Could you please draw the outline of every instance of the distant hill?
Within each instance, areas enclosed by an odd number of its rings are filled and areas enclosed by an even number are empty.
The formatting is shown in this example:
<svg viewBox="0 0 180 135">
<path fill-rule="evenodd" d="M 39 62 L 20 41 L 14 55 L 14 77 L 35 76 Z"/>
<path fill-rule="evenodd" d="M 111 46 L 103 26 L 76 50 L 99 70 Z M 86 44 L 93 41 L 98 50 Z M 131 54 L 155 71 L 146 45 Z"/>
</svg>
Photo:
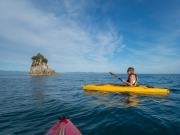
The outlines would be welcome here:
<svg viewBox="0 0 180 135">
<path fill-rule="evenodd" d="M 23 74 L 27 75 L 28 73 L 28 71 L 19 71 L 5 70 L 0 70 L 0 75 L 17 75 L 18 74 L 23 75 Z"/>
</svg>

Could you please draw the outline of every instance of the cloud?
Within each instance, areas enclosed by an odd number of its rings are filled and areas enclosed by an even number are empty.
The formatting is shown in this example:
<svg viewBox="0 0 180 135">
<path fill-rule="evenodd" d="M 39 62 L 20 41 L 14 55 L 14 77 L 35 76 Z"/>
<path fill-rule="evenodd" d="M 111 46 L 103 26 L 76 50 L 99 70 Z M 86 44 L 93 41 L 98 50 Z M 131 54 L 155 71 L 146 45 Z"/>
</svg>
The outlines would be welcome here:
<svg viewBox="0 0 180 135">
<path fill-rule="evenodd" d="M 132 16 L 133 8 L 127 3 L 121 2 L 121 6 L 120 11 L 117 3 L 110 3 L 102 1 L 94 2 L 90 2 L 82 0 L 78 1 L 72 0 L 60 1 L 62 0 L 41 2 L 38 1 L 22 0 L 15 1 L 11 0 L 1 0 L 0 5 L 0 62 L 6 62 L 27 65 L 27 70 L 29 70 L 32 55 L 36 55 L 38 53 L 42 53 L 49 61 L 49 65 L 54 69 L 60 71 L 78 71 L 108 71 L 109 68 L 119 71 L 118 66 L 124 64 L 124 68 L 129 65 L 134 65 L 140 69 L 147 68 L 164 66 L 164 70 L 167 64 L 179 63 L 180 55 L 179 39 L 180 33 L 179 25 L 180 20 L 178 14 L 180 10 L 174 10 L 178 8 L 178 6 L 173 10 L 168 8 L 168 11 L 157 9 L 157 12 L 148 9 L 138 12 Z M 150 14 L 144 15 L 143 13 L 148 10 Z M 167 17 L 166 12 L 173 15 Z M 124 10 L 129 11 L 124 14 Z M 175 64 L 177 69 L 179 64 Z"/>
<path fill-rule="evenodd" d="M 72 3 L 65 1 L 63 3 L 59 8 L 65 9 L 59 11 L 58 16 L 56 13 L 44 12 L 34 7 L 30 1 L 14 1 L 9 0 L 5 1 L 0 1 L 0 28 L 1 48 L 4 48 L 4 50 L 8 51 L 13 54 L 9 57 L 13 56 L 17 53 L 27 56 L 32 56 L 36 52 L 44 52 L 45 57 L 49 57 L 54 62 L 71 63 L 75 63 L 78 65 L 79 61 L 89 64 L 93 61 L 99 63 L 107 61 L 109 57 L 113 57 L 114 54 L 117 49 L 120 51 L 126 46 L 122 44 L 123 40 L 123 36 L 117 36 L 118 30 L 114 30 L 113 26 L 107 25 L 106 29 L 101 29 L 94 27 L 92 23 L 83 23 L 83 19 L 87 18 L 79 18 L 78 22 L 76 17 L 77 17 L 83 9 L 80 4 L 77 7 Z M 18 60 L 21 60 L 20 56 Z M 0 59 L 2 62 L 2 57 Z"/>
<path fill-rule="evenodd" d="M 129 64 L 133 63 L 133 68 L 134 66 L 138 73 L 179 73 L 178 69 L 180 66 L 178 63 L 179 63 L 180 59 L 180 49 L 177 45 L 172 43 L 171 41 L 166 38 L 168 40 L 164 40 L 158 39 L 155 41 L 158 43 L 150 42 L 141 42 L 143 41 L 137 42 L 132 42 L 137 46 L 133 48 L 126 48 L 127 51 L 129 51 L 129 56 L 126 57 L 131 61 L 124 64 Z M 159 35 L 159 38 L 163 38 L 164 35 Z"/>
<path fill-rule="evenodd" d="M 124 45 L 122 45 L 116 50 L 119 52 L 121 52 L 123 49 L 124 48 L 127 46 L 123 44 Z"/>
<path fill-rule="evenodd" d="M 156 55 L 161 56 L 172 56 L 170 55 L 174 56 L 177 55 L 175 56 L 180 56 L 180 52 L 178 51 L 180 51 L 179 47 L 175 47 L 171 45 L 167 46 L 169 45 L 159 44 L 154 45 L 154 44 L 148 46 L 149 42 L 148 44 L 147 42 L 147 45 L 145 42 L 144 45 L 145 43 L 147 46 L 141 47 L 140 49 L 138 48 L 139 49 L 132 48 L 134 49 L 130 48 L 126 49 L 133 53 L 139 56 L 151 56 L 155 55 L 158 56 Z"/>
</svg>

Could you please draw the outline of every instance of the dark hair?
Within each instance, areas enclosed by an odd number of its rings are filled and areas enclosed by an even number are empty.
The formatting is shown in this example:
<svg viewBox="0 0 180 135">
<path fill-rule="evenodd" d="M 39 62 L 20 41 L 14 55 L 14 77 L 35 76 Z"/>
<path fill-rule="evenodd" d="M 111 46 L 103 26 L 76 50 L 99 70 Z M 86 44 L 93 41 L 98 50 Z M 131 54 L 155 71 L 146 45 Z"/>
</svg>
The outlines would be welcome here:
<svg viewBox="0 0 180 135">
<path fill-rule="evenodd" d="M 129 67 L 127 71 L 127 72 L 130 71 L 131 71 L 131 74 L 135 74 L 135 71 L 133 67 Z"/>
</svg>

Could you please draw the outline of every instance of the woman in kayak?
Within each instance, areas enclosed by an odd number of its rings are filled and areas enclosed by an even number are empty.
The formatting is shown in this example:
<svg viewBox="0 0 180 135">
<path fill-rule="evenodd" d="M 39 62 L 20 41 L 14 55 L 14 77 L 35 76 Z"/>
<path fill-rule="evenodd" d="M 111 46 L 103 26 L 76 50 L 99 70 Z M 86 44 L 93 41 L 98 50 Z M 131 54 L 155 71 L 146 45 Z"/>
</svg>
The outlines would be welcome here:
<svg viewBox="0 0 180 135">
<path fill-rule="evenodd" d="M 129 67 L 127 71 L 127 73 L 129 76 L 128 75 L 128 80 L 126 81 L 122 79 L 122 83 L 123 81 L 126 85 L 131 86 L 136 86 L 137 82 L 137 74 L 136 76 L 135 71 L 133 67 Z"/>
</svg>

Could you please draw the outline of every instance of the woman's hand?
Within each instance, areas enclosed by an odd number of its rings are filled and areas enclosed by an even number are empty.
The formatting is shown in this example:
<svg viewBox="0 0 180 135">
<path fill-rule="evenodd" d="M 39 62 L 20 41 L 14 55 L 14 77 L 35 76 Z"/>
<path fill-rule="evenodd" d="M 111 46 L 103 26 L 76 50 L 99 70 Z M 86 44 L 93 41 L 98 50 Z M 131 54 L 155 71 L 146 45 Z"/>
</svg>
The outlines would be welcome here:
<svg viewBox="0 0 180 135">
<path fill-rule="evenodd" d="M 122 79 L 122 82 L 126 83 L 126 81 Z"/>
</svg>

